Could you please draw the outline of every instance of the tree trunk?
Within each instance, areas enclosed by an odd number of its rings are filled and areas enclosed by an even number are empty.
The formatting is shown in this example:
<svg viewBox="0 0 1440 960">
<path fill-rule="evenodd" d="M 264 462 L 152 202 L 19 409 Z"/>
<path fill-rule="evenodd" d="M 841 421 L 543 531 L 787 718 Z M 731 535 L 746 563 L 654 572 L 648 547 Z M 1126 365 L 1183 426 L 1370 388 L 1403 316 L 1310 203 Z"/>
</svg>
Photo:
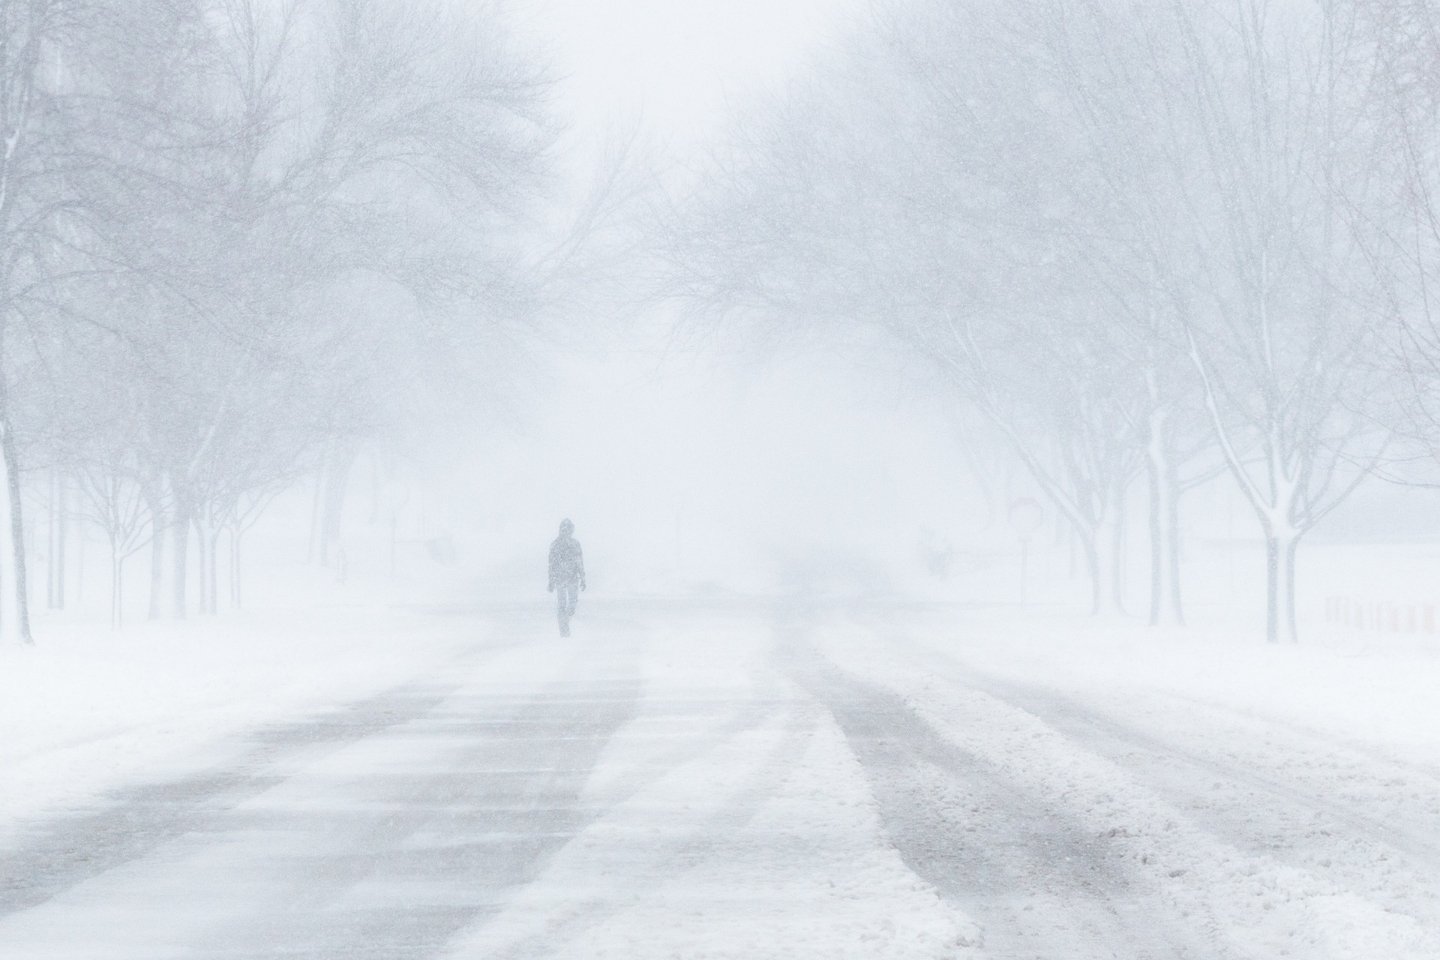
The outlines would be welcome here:
<svg viewBox="0 0 1440 960">
<path fill-rule="evenodd" d="M 58 513 L 56 535 L 53 552 L 55 575 L 55 608 L 62 610 L 66 608 L 67 568 L 67 551 L 68 533 L 70 526 L 69 503 L 69 486 L 65 473 L 57 471 L 58 501 Z"/>
<path fill-rule="evenodd" d="M 52 467 L 49 472 L 48 495 L 47 556 L 47 583 L 46 592 L 47 608 L 54 610 L 64 609 L 66 600 L 66 545 L 69 522 L 67 496 L 67 486 L 64 475 L 58 468 Z"/>
<path fill-rule="evenodd" d="M 8 539 L 3 580 L 4 597 L 0 599 L 0 630 L 9 641 L 28 645 L 33 644 L 29 620 L 26 560 L 18 456 L 9 417 L 8 400 L 4 391 L 4 374 L 0 371 L 0 474 L 0 528 L 0 539 Z"/>
<path fill-rule="evenodd" d="M 197 517 L 193 523 L 195 535 L 198 582 L 197 610 L 202 616 L 210 613 L 210 583 L 209 568 L 210 556 L 208 534 L 203 521 Z"/>
<path fill-rule="evenodd" d="M 230 557 L 229 568 L 230 600 L 233 608 L 238 610 L 242 607 L 241 558 L 241 530 L 232 527 L 230 538 Z"/>
<path fill-rule="evenodd" d="M 153 484 L 147 484 L 145 496 L 151 516 L 151 568 L 148 619 L 153 621 L 161 618 L 163 614 L 165 540 L 168 530 L 168 522 L 160 493 Z"/>
<path fill-rule="evenodd" d="M 1297 643 L 1299 639 L 1297 620 L 1296 589 L 1296 556 L 1300 537 L 1296 536 L 1283 543 L 1281 555 L 1282 567 L 1282 578 L 1280 583 L 1283 618 L 1288 634 L 1287 639 L 1292 643 Z"/>
<path fill-rule="evenodd" d="M 1147 481 L 1149 536 L 1150 581 L 1149 624 L 1155 626 L 1160 625 L 1165 605 L 1166 582 L 1166 540 L 1169 532 L 1164 521 L 1163 488 L 1159 466 L 1152 457 L 1147 457 Z"/>
<path fill-rule="evenodd" d="M 111 544 L 111 627 L 117 629 L 122 625 L 123 595 L 123 560 L 120 556 L 113 538 Z"/>
<path fill-rule="evenodd" d="M 176 490 L 175 495 L 175 504 L 171 527 L 173 539 L 172 562 L 172 615 L 178 619 L 184 619 L 188 611 L 187 592 L 188 570 L 188 551 L 191 527 L 193 520 L 193 509 L 182 491 Z"/>
<path fill-rule="evenodd" d="M 1099 615 L 1103 611 L 1104 598 L 1102 565 L 1093 532 L 1077 531 L 1076 538 L 1079 542 L 1080 550 L 1084 560 L 1091 587 L 1091 597 L 1090 612 L 1092 616 Z"/>
<path fill-rule="evenodd" d="M 81 535 L 77 538 L 76 567 L 76 589 L 75 593 L 77 605 L 83 608 L 85 600 L 86 556 L 86 536 L 82 526 Z"/>
<path fill-rule="evenodd" d="M 211 615 L 218 615 L 218 546 L 221 529 L 216 525 L 207 531 L 207 539 L 205 549 L 207 555 L 205 561 L 207 581 L 207 612 Z"/>
<path fill-rule="evenodd" d="M 329 461 L 324 492 L 324 509 L 322 518 L 320 560 L 322 565 L 329 565 L 330 547 L 340 540 L 343 511 L 350 475 L 358 453 L 353 444 L 346 443 L 337 448 Z"/>
<path fill-rule="evenodd" d="M 1179 578 L 1179 483 L 1167 441 L 1167 419 L 1163 411 L 1157 411 L 1150 416 L 1150 435 L 1146 450 L 1146 464 L 1149 504 L 1150 582 L 1149 624 L 1155 626 L 1166 623 L 1183 624 Z"/>
<path fill-rule="evenodd" d="M 1283 535 L 1266 530 L 1267 586 L 1266 634 L 1268 643 L 1279 643 L 1282 637 L 1292 643 L 1299 642 L 1295 597 L 1296 587 L 1295 565 L 1300 534 Z"/>
<path fill-rule="evenodd" d="M 1123 493 L 1117 500 L 1114 517 L 1109 524 L 1110 555 L 1108 559 L 1108 584 L 1111 608 L 1115 612 L 1122 614 L 1126 613 L 1125 595 L 1126 521 Z"/>
<path fill-rule="evenodd" d="M 1123 611 L 1117 556 L 1118 538 L 1115 521 L 1101 523 L 1088 528 L 1073 523 L 1074 535 L 1090 584 L 1090 614 L 1097 615 Z"/>
<path fill-rule="evenodd" d="M 1281 546 L 1278 539 L 1267 532 L 1266 543 L 1267 596 L 1266 607 L 1266 638 L 1269 643 L 1279 643 L 1278 621 L 1279 611 L 1280 554 Z"/>
<path fill-rule="evenodd" d="M 346 492 L 350 483 L 350 472 L 359 453 L 352 443 L 345 443 L 335 449 L 325 474 L 325 498 L 324 511 L 320 527 L 320 566 L 330 566 L 330 546 L 340 543 L 340 524 L 346 502 Z"/>
<path fill-rule="evenodd" d="M 197 515 L 194 524 L 197 552 L 197 570 L 199 586 L 198 610 L 203 614 L 210 615 L 218 614 L 218 545 L 220 528 L 209 524 L 202 517 Z"/>
<path fill-rule="evenodd" d="M 1067 579 L 1073 581 L 1079 574 L 1078 546 L 1078 538 L 1072 526 L 1066 541 L 1067 553 Z"/>
<path fill-rule="evenodd" d="M 47 497 L 47 543 L 46 558 L 47 562 L 46 597 L 47 609 L 56 609 L 56 570 L 55 559 L 57 535 L 56 530 L 58 511 L 58 503 L 56 469 L 52 467 L 48 472 Z"/>
<path fill-rule="evenodd" d="M 1170 465 L 1171 475 L 1168 487 L 1170 507 L 1167 512 L 1169 531 L 1166 543 L 1168 554 L 1166 560 L 1170 571 L 1168 579 L 1169 589 L 1168 604 L 1176 625 L 1184 626 L 1185 622 L 1181 577 L 1181 562 L 1182 544 L 1180 526 L 1180 499 L 1182 494 L 1173 462 Z"/>
</svg>

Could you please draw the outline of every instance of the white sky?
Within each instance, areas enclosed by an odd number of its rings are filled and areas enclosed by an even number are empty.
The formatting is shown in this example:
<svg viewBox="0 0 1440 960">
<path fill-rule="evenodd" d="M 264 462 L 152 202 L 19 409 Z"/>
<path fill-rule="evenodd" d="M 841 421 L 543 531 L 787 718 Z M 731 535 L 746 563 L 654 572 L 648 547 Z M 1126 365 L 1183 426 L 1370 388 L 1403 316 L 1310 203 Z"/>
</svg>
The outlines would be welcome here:
<svg viewBox="0 0 1440 960">
<path fill-rule="evenodd" d="M 809 56 L 834 38 L 850 18 L 858 0 L 523 0 L 520 10 L 528 31 L 544 43 L 564 80 L 563 93 L 581 125 L 601 127 L 609 120 L 627 124 L 639 116 L 663 141 L 686 142 L 713 131 L 730 103 L 741 102 L 759 87 L 803 66 Z"/>
</svg>

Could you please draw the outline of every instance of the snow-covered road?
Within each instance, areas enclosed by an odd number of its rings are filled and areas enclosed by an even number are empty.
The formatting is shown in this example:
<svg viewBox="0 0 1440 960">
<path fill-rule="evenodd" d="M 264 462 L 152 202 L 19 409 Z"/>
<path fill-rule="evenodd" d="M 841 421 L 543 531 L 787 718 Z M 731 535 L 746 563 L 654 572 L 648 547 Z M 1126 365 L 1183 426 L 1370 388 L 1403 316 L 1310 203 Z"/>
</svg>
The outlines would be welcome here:
<svg viewBox="0 0 1440 960">
<path fill-rule="evenodd" d="M 1059 666 L 1049 673 L 966 637 L 992 628 L 962 612 L 873 607 L 851 611 L 588 603 L 570 642 L 522 621 L 408 684 L 322 713 L 264 726 L 197 756 L 188 774 L 117 791 L 83 811 L 34 818 L 0 852 L 0 958 L 125 958 L 750 958 L 1433 958 L 1440 955 L 1440 766 L 1409 750 L 1202 696 L 1195 684 L 1080 682 Z"/>
</svg>

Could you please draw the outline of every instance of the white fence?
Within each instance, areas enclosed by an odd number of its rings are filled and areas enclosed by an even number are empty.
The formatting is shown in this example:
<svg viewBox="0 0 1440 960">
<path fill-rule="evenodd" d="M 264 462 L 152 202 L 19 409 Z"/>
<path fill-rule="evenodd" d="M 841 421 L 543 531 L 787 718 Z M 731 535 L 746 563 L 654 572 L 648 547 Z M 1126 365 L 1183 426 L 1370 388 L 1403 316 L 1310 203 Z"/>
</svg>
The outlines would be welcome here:
<svg viewBox="0 0 1440 960">
<path fill-rule="evenodd" d="M 1383 601 L 1369 601 L 1333 595 L 1326 598 L 1326 622 L 1356 629 L 1382 633 L 1435 635 L 1437 631 L 1437 612 L 1435 603 L 1407 603 Z"/>
</svg>

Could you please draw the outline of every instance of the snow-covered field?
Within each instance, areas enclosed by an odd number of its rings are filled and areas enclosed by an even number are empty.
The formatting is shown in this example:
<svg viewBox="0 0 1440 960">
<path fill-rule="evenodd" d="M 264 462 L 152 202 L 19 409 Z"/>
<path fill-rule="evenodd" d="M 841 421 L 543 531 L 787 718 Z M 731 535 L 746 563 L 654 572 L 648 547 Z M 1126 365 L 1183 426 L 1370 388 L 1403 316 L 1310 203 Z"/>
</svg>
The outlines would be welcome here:
<svg viewBox="0 0 1440 960">
<path fill-rule="evenodd" d="M 37 650 L 0 653 L 0 823 L 0 957 L 74 957 L 961 957 L 1434 958 L 1440 950 L 1440 658 L 1423 643 L 1335 633 L 1298 647 L 1268 647 L 1218 631 L 1163 631 L 978 605 L 587 602 L 573 641 L 556 641 L 546 605 L 436 609 L 340 608 L 307 620 L 252 618 L 189 637 L 177 629 L 56 636 Z"/>
</svg>

